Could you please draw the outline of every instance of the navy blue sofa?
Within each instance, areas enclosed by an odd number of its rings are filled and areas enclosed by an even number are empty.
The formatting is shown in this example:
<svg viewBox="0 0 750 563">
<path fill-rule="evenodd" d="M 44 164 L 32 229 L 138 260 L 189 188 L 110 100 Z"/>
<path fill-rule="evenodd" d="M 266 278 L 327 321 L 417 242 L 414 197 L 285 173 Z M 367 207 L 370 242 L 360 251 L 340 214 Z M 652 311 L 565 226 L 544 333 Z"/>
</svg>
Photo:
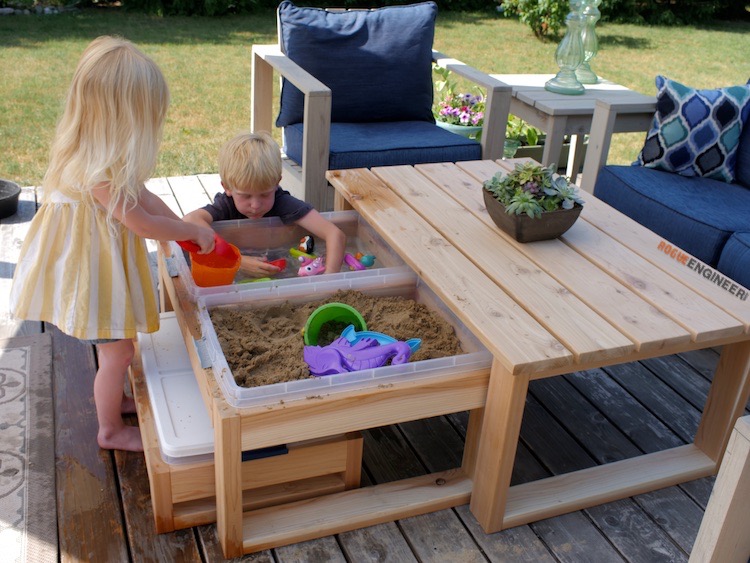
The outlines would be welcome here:
<svg viewBox="0 0 750 563">
<path fill-rule="evenodd" d="M 638 166 L 600 165 L 606 162 L 606 154 L 599 158 L 598 174 L 594 173 L 595 181 L 588 177 L 589 185 L 593 182 L 593 193 L 600 199 L 745 287 L 750 288 L 750 126 L 745 126 L 742 131 L 735 171 L 736 181 L 731 183 L 700 177 L 687 177 L 674 173 Z M 594 172 L 596 168 L 587 166 L 584 170 L 584 183 L 587 171 Z M 601 119 L 606 112 L 603 104 L 598 110 Z"/>
</svg>

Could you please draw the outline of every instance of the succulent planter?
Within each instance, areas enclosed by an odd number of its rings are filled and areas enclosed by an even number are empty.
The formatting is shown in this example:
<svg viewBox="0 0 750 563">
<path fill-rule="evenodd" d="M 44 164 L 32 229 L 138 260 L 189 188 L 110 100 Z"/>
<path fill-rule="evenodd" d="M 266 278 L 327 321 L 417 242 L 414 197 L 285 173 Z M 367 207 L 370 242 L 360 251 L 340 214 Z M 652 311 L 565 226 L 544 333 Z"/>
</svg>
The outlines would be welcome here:
<svg viewBox="0 0 750 563">
<path fill-rule="evenodd" d="M 580 214 L 582 206 L 576 203 L 572 209 L 562 209 L 544 213 L 538 218 L 532 218 L 525 214 L 518 215 L 514 214 L 508 214 L 503 204 L 498 201 L 489 191 L 483 188 L 485 206 L 494 223 L 503 231 L 513 237 L 516 241 L 524 243 L 557 238 L 567 231 L 575 222 Z"/>
<path fill-rule="evenodd" d="M 0 219 L 3 219 L 13 215 L 17 212 L 19 196 L 22 189 L 15 183 L 5 180 L 0 180 Z"/>
</svg>

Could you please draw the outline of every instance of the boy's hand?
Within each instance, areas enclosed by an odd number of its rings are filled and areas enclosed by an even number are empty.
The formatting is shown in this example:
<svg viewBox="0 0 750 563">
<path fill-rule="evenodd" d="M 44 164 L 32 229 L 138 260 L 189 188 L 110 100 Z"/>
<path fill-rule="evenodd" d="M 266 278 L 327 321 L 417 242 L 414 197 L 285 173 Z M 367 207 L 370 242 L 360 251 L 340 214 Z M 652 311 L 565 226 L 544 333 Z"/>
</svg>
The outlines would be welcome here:
<svg viewBox="0 0 750 563">
<path fill-rule="evenodd" d="M 255 278 L 269 277 L 280 272 L 280 268 L 260 258 L 243 255 L 241 258 L 240 271 L 249 276 Z"/>
</svg>

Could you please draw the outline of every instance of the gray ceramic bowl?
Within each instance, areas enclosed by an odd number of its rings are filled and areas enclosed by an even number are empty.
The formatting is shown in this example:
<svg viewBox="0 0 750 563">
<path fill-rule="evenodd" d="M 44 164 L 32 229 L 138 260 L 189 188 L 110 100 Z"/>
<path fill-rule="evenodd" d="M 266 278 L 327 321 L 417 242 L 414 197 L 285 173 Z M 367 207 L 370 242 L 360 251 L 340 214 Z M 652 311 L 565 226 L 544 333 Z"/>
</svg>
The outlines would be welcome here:
<svg viewBox="0 0 750 563">
<path fill-rule="evenodd" d="M 21 189 L 17 184 L 6 180 L 0 180 L 0 219 L 6 218 L 16 213 L 18 206 L 18 202 Z"/>
</svg>

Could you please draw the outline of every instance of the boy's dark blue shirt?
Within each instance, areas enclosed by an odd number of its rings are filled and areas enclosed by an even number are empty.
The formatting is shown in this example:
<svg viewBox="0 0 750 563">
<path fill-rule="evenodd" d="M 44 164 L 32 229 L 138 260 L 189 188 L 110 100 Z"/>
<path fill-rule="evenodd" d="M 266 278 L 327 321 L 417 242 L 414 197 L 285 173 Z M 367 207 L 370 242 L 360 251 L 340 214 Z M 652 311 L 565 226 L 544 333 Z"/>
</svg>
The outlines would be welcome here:
<svg viewBox="0 0 750 563">
<path fill-rule="evenodd" d="M 312 205 L 293 196 L 287 191 L 278 186 L 274 195 L 275 199 L 274 204 L 270 211 L 263 216 L 266 217 L 279 217 L 284 224 L 291 224 L 297 222 L 313 209 Z M 217 221 L 241 219 L 245 219 L 248 217 L 238 211 L 233 199 L 222 192 L 218 192 L 214 198 L 214 202 L 203 207 L 211 216 L 213 221 Z"/>
</svg>

